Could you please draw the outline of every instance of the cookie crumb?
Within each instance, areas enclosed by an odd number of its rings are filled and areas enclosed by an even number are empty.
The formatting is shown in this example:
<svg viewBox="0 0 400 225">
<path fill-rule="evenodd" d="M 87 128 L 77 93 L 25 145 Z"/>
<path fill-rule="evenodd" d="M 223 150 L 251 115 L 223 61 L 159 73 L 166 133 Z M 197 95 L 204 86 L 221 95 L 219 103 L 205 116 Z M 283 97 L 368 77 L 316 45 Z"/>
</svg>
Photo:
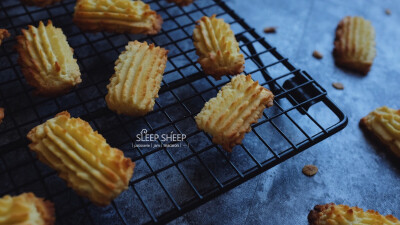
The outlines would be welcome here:
<svg viewBox="0 0 400 225">
<path fill-rule="evenodd" d="M 323 57 L 323 55 L 319 52 L 315 50 L 312 55 L 314 58 L 318 59 L 322 59 Z"/>
<path fill-rule="evenodd" d="M 264 27 L 264 31 L 263 29 L 264 33 L 276 33 L 276 27 L 266 27 L 265 29 Z"/>
<path fill-rule="evenodd" d="M 391 10 L 390 9 L 386 9 L 385 12 L 387 15 L 391 15 Z"/>
<path fill-rule="evenodd" d="M 1 108 L 0 106 L 0 122 L 1 124 L 4 117 L 4 108 Z"/>
<path fill-rule="evenodd" d="M 334 82 L 333 84 L 332 82 L 332 86 L 335 88 L 339 90 L 343 90 L 344 89 L 344 85 L 342 83 L 338 82 Z"/>
<path fill-rule="evenodd" d="M 317 167 L 314 165 L 307 165 L 303 167 L 302 171 L 304 175 L 309 176 L 314 176 L 318 171 L 318 167 Z"/>
</svg>

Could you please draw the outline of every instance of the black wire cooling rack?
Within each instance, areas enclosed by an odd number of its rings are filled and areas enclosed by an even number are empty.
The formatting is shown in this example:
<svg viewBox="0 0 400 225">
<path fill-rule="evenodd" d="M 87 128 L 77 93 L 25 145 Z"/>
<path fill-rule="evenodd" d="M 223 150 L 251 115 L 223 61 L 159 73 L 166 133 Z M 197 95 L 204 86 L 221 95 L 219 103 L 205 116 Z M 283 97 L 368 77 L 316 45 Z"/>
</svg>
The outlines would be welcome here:
<svg viewBox="0 0 400 225">
<path fill-rule="evenodd" d="M 31 191 L 55 203 L 57 224 L 142 224 L 165 223 L 223 193 L 278 164 L 333 134 L 346 126 L 347 118 L 327 96 L 327 92 L 305 72 L 294 67 L 237 15 L 222 1 L 202 0 L 183 8 L 158 0 L 147 1 L 164 19 L 163 30 L 154 36 L 112 34 L 108 33 L 82 33 L 72 22 L 75 0 L 66 0 L 46 8 L 27 7 L 14 0 L 0 0 L 0 27 L 7 28 L 13 36 L 4 42 L 0 50 L 0 107 L 5 107 L 5 118 L 0 127 L 0 196 Z M 204 75 L 198 64 L 191 36 L 196 21 L 203 16 L 215 14 L 231 24 L 246 60 L 246 73 L 275 93 L 274 107 L 265 110 L 262 118 L 252 126 L 253 130 L 245 136 L 242 144 L 234 148 L 230 155 L 211 142 L 211 137 L 197 129 L 194 118 L 208 99 L 215 96 L 218 90 L 231 79 L 225 76 L 220 82 Z M 131 157 L 137 166 L 128 190 L 124 192 L 107 207 L 96 207 L 85 199 L 77 196 L 53 171 L 37 160 L 35 155 L 27 147 L 26 134 L 30 129 L 63 110 L 68 110 L 74 117 L 78 116 L 86 120 L 106 138 L 110 145 L 122 149 L 127 157 Z M 37 25 L 39 21 L 52 19 L 55 26 L 62 28 L 80 64 L 83 82 L 72 92 L 57 98 L 45 98 L 32 95 L 32 89 L 25 81 L 17 64 L 17 55 L 13 48 L 16 35 L 30 24 Z M 133 40 L 152 42 L 169 50 L 168 63 L 154 111 L 143 117 L 137 118 L 119 116 L 107 109 L 104 98 L 115 61 L 127 42 Z M 151 147 L 137 147 L 137 136 L 144 128 L 150 134 L 186 134 L 186 140 L 179 142 L 170 142 L 170 147 L 156 147 L 161 141 L 151 142 Z"/>
</svg>

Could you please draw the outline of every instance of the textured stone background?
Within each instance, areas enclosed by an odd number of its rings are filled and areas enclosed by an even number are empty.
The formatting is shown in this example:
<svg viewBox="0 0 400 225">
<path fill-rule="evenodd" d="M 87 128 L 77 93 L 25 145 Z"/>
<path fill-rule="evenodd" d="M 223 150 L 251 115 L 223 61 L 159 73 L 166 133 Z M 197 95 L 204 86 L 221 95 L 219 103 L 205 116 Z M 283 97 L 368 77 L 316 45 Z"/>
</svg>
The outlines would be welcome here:
<svg viewBox="0 0 400 225">
<path fill-rule="evenodd" d="M 278 26 L 277 33 L 264 35 L 269 42 L 278 48 L 279 52 L 290 59 L 292 63 L 310 73 L 327 90 L 329 95 L 345 112 L 349 118 L 349 124 L 344 130 L 278 166 L 264 173 L 175 220 L 171 224 L 307 224 L 307 214 L 314 205 L 332 202 L 339 204 L 355 205 L 367 209 L 374 209 L 384 214 L 393 214 L 400 218 L 400 164 L 378 146 L 367 140 L 358 126 L 359 119 L 375 108 L 384 105 L 400 109 L 400 93 L 399 88 L 400 72 L 400 5 L 398 0 L 328 0 L 324 1 L 312 0 L 253 0 L 249 1 L 237 0 L 228 0 L 227 3 L 252 26 L 261 34 L 265 26 Z M 339 20 L 346 15 L 359 15 L 371 20 L 376 31 L 377 55 L 369 75 L 364 77 L 345 71 L 335 67 L 331 53 L 333 45 L 334 31 Z M 318 174 L 311 178 L 304 176 L 300 171 L 305 164 L 316 164 L 319 168 Z M 310 56 L 316 48 L 325 56 L 319 61 Z M 346 88 L 342 91 L 332 88 L 332 82 L 342 82 Z M 390 16 L 384 14 L 387 7 L 393 12 Z"/>
</svg>

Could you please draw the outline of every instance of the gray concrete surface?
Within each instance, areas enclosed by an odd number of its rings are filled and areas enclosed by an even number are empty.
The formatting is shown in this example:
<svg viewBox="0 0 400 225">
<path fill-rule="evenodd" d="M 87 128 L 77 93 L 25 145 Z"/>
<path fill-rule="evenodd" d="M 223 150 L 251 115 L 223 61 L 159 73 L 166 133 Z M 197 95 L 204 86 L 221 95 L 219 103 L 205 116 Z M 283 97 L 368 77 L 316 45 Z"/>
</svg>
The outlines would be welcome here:
<svg viewBox="0 0 400 225">
<path fill-rule="evenodd" d="M 373 0 L 369 1 L 357 0 L 348 1 L 342 0 L 329 0 L 325 1 L 311 0 L 253 0 L 249 1 L 235 0 L 228 0 L 227 3 L 252 26 L 261 34 L 265 26 L 277 26 L 277 34 L 263 34 L 270 43 L 277 47 L 279 51 L 298 67 L 307 71 L 327 90 L 329 95 L 345 112 L 349 118 L 349 124 L 344 130 L 289 160 L 260 175 L 173 221 L 169 224 L 271 224 L 275 225 L 286 224 L 307 224 L 307 214 L 314 205 L 332 202 L 376 210 L 383 214 L 392 214 L 400 218 L 400 168 L 399 161 L 394 160 L 379 146 L 368 140 L 358 126 L 359 119 L 375 108 L 384 105 L 400 109 L 400 93 L 399 88 L 400 72 L 400 3 L 395 0 Z M 354 74 L 335 67 L 331 53 L 333 47 L 334 31 L 339 20 L 346 15 L 359 15 L 371 20 L 376 32 L 377 56 L 369 74 L 365 77 Z M 303 175 L 300 170 L 307 164 L 316 164 L 319 168 L 318 174 L 310 178 Z M 325 57 L 319 61 L 311 56 L 314 49 L 320 51 Z M 346 88 L 342 91 L 332 88 L 332 82 L 342 82 Z M 387 7 L 393 12 L 390 16 L 384 14 Z"/>
</svg>

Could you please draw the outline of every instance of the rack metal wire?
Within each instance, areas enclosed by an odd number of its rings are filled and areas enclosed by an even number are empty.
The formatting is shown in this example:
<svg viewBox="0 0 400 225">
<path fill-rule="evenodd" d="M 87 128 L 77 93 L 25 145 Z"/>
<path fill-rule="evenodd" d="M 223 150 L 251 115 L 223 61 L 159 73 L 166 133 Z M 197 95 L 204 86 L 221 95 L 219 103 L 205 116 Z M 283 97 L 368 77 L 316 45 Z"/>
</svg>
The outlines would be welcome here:
<svg viewBox="0 0 400 225">
<path fill-rule="evenodd" d="M 14 0 L 1 0 L 0 5 L 0 26 L 9 30 L 13 36 L 2 44 L 0 52 L 0 106 L 5 108 L 5 118 L 0 127 L 0 196 L 31 191 L 54 202 L 56 208 L 57 224 L 158 224 L 167 222 L 227 191 L 293 156 L 344 128 L 348 119 L 327 96 L 326 91 L 304 71 L 297 69 L 251 28 L 221 0 L 200 0 L 187 7 L 182 8 L 164 1 L 152 0 L 145 1 L 164 18 L 163 30 L 155 36 L 101 33 L 82 33 L 72 22 L 75 0 L 66 0 L 46 8 L 27 7 Z M 215 14 L 231 24 L 246 60 L 246 73 L 275 93 L 274 107 L 264 111 L 263 116 L 246 136 L 242 144 L 234 148 L 233 153 L 229 154 L 216 145 L 212 144 L 210 136 L 196 128 L 194 117 L 201 109 L 207 100 L 215 96 L 218 91 L 232 77 L 224 77 L 220 82 L 204 75 L 196 62 L 197 58 L 191 37 L 195 22 L 203 16 Z M 70 190 L 54 171 L 43 165 L 27 147 L 26 134 L 30 129 L 63 110 L 67 110 L 74 116 L 78 116 L 86 120 L 107 139 L 110 144 L 123 150 L 126 156 L 132 158 L 137 164 L 129 189 L 124 192 L 107 207 L 96 207 Z M 37 25 L 39 21 L 52 19 L 55 26 L 62 28 L 75 52 L 82 74 L 82 84 L 68 94 L 55 98 L 44 98 L 32 95 L 32 89 L 25 81 L 17 64 L 17 55 L 13 48 L 16 35 L 30 24 Z M 113 73 L 114 62 L 127 43 L 132 40 L 147 41 L 169 49 L 168 63 L 154 111 L 143 117 L 134 118 L 117 115 L 107 109 L 104 99 L 109 78 Z M 153 134 L 186 134 L 186 140 L 168 142 L 181 147 L 163 147 L 159 139 L 150 147 L 138 147 L 136 137 L 144 129 Z"/>
</svg>

